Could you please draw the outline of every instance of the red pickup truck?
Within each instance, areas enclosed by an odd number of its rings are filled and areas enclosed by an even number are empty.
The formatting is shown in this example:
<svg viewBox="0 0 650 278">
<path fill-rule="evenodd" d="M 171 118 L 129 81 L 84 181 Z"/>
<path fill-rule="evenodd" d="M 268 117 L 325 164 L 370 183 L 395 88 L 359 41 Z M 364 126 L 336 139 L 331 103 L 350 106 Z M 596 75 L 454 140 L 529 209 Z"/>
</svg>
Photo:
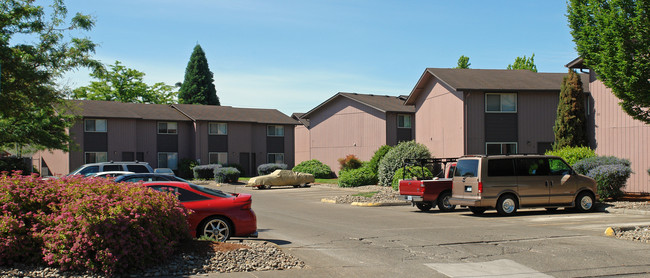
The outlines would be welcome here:
<svg viewBox="0 0 650 278">
<path fill-rule="evenodd" d="M 413 178 L 400 180 L 399 185 L 400 198 L 409 201 L 422 211 L 427 211 L 433 208 L 437 205 L 439 209 L 444 212 L 454 211 L 455 205 L 448 204 L 452 194 L 452 183 L 453 173 L 456 167 L 457 158 L 436 158 L 434 159 L 405 160 L 403 173 L 410 172 Z M 427 177 L 421 167 L 429 168 L 434 177 Z"/>
</svg>

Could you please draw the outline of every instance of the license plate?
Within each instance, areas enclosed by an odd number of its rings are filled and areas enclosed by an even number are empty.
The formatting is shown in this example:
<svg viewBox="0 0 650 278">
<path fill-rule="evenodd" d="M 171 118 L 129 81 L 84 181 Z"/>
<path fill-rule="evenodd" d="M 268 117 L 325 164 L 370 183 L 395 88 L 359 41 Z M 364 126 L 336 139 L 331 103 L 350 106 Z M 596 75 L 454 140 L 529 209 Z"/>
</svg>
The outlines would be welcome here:
<svg viewBox="0 0 650 278">
<path fill-rule="evenodd" d="M 465 192 L 472 192 L 472 186 L 465 186 Z"/>
<path fill-rule="evenodd" d="M 412 196 L 407 196 L 407 200 L 412 201 Z"/>
</svg>

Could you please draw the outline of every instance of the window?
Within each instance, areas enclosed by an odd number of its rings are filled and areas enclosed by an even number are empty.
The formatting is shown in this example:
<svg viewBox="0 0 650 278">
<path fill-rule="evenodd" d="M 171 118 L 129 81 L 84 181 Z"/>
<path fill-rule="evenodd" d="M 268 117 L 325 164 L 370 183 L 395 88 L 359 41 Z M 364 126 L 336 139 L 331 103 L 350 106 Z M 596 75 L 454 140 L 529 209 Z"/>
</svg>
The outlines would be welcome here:
<svg viewBox="0 0 650 278">
<path fill-rule="evenodd" d="M 284 153 L 268 153 L 267 156 L 267 163 L 276 163 L 280 164 L 284 163 Z"/>
<path fill-rule="evenodd" d="M 107 132 L 107 121 L 104 119 L 86 119 L 85 122 L 84 128 L 85 132 Z"/>
<path fill-rule="evenodd" d="M 411 115 L 402 114 L 398 114 L 398 125 L 397 123 L 398 128 L 410 128 L 412 127 L 411 120 Z"/>
<path fill-rule="evenodd" d="M 107 159 L 107 152 L 85 152 L 85 164 L 92 163 L 105 162 L 109 161 Z"/>
<path fill-rule="evenodd" d="M 158 125 L 158 134 L 177 134 L 177 123 L 175 122 L 159 122 Z"/>
<path fill-rule="evenodd" d="M 209 155 L 209 164 L 217 164 L 224 165 L 228 163 L 228 153 L 226 152 L 210 152 Z"/>
<path fill-rule="evenodd" d="M 159 153 L 158 154 L 158 168 L 169 168 L 173 170 L 177 170 L 178 169 L 177 165 L 178 163 L 178 153 L 173 153 L 161 152 Z"/>
<path fill-rule="evenodd" d="M 561 159 L 553 158 L 549 158 L 550 175 L 564 175 L 571 174 L 572 170 L 571 170 L 570 166 Z"/>
<path fill-rule="evenodd" d="M 136 165 L 128 164 L 126 165 L 127 171 L 128 171 L 136 173 L 148 173 L 151 171 L 144 165 Z"/>
<path fill-rule="evenodd" d="M 547 176 L 549 173 L 548 159 L 544 158 L 521 158 L 517 160 L 517 171 L 519 176 Z"/>
<path fill-rule="evenodd" d="M 227 135 L 227 123 L 209 123 L 209 134 L 212 135 Z"/>
<path fill-rule="evenodd" d="M 103 165 L 102 171 L 104 172 L 111 171 L 123 171 L 122 165 Z"/>
<path fill-rule="evenodd" d="M 514 93 L 486 93 L 485 110 L 487 112 L 517 113 L 517 95 Z"/>
<path fill-rule="evenodd" d="M 506 142 L 504 143 L 486 143 L 486 154 L 489 155 L 510 154 L 516 154 L 517 152 L 517 143 L 511 142 Z"/>
<path fill-rule="evenodd" d="M 454 176 L 467 177 L 477 177 L 478 175 L 478 165 L 479 161 L 474 159 L 467 159 L 463 160 L 459 160 L 457 163 L 456 170 L 455 168 Z"/>
<path fill-rule="evenodd" d="M 284 126 L 269 125 L 268 127 L 267 125 L 267 136 L 272 136 L 283 137 L 284 135 Z"/>
<path fill-rule="evenodd" d="M 489 159 L 488 162 L 488 176 L 515 176 L 514 159 Z"/>
<path fill-rule="evenodd" d="M 191 191 L 173 186 L 152 186 L 151 188 L 158 191 L 165 192 L 175 193 L 180 202 L 187 202 L 204 200 L 211 199 L 209 198 Z"/>
</svg>

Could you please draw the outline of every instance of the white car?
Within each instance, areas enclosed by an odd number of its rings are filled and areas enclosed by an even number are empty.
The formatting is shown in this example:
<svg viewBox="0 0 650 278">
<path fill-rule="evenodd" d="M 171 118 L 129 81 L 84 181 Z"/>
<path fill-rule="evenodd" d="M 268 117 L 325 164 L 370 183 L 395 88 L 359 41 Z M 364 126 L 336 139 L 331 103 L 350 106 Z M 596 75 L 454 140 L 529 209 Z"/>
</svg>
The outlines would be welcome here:
<svg viewBox="0 0 650 278">
<path fill-rule="evenodd" d="M 85 176 L 88 177 L 105 177 L 103 178 L 114 177 L 112 178 L 119 176 L 127 174 L 134 174 L 134 172 L 126 171 L 105 171 L 107 172 L 102 172 L 92 173 Z"/>
</svg>

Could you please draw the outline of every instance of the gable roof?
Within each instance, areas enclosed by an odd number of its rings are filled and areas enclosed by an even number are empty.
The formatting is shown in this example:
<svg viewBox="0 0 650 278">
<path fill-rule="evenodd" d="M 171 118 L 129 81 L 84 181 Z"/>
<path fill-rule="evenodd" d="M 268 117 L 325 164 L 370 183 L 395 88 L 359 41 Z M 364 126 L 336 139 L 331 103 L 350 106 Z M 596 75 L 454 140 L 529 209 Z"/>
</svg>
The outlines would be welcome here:
<svg viewBox="0 0 650 278">
<path fill-rule="evenodd" d="M 458 91 L 476 90 L 487 91 L 559 91 L 564 77 L 567 73 L 538 73 L 527 70 L 506 70 L 484 69 L 461 69 L 439 68 L 427 68 L 415 86 L 404 104 L 413 104 L 432 78 L 435 78 L 452 89 Z M 581 74 L 584 91 L 589 93 L 589 86 L 583 85 L 588 83 L 589 76 L 585 74 Z"/>
<path fill-rule="evenodd" d="M 309 127 L 309 122 L 310 122 L 308 118 L 303 118 L 303 115 L 306 113 L 293 113 L 291 117 L 296 120 L 300 122 L 300 123 L 306 127 Z"/>
<path fill-rule="evenodd" d="M 246 122 L 270 124 L 279 124 L 298 125 L 299 122 L 275 109 L 238 108 L 227 106 L 201 105 L 197 104 L 173 104 L 171 106 L 193 120 L 198 121 L 214 121 L 237 122 Z"/>
<path fill-rule="evenodd" d="M 346 98 L 377 110 L 383 113 L 391 112 L 406 113 L 415 113 L 415 106 L 404 105 L 404 98 L 396 96 L 365 94 L 351 93 L 339 92 L 322 103 L 301 116 L 301 118 L 308 118 L 311 114 L 338 98 Z"/>
<path fill-rule="evenodd" d="M 70 114 L 91 118 L 128 118 L 150 120 L 162 120 L 185 121 L 190 121 L 190 119 L 177 111 L 169 105 L 158 104 L 127 103 L 114 101 L 80 100 L 70 100 L 66 103 L 70 106 L 65 108 Z"/>
</svg>

